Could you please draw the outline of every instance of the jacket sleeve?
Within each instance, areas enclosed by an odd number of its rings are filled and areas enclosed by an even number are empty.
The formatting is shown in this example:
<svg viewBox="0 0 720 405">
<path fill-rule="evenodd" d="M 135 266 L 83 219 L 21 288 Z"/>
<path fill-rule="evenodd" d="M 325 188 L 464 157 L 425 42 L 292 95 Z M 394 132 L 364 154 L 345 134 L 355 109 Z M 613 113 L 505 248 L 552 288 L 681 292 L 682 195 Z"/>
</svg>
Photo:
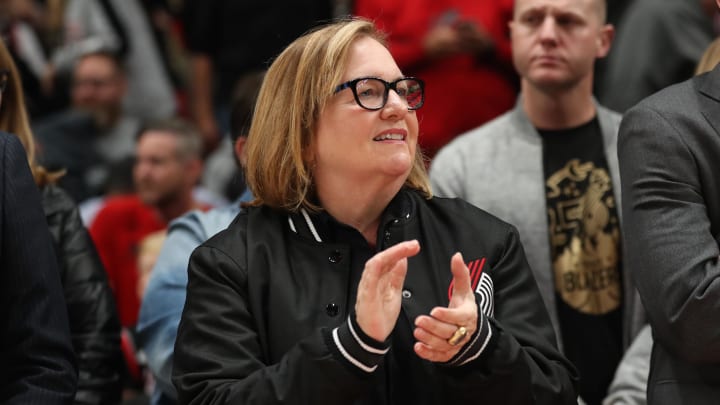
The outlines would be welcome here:
<svg viewBox="0 0 720 405">
<path fill-rule="evenodd" d="M 650 366 L 651 351 L 653 343 L 652 335 L 650 326 L 646 325 L 638 334 L 631 345 L 626 351 L 620 363 L 617 368 L 614 378 L 608 389 L 608 394 L 603 401 L 602 405 L 646 405 L 647 401 L 647 389 Z"/>
<path fill-rule="evenodd" d="M 120 325 L 113 296 L 103 267 L 88 233 L 81 221 L 78 209 L 67 194 L 56 188 L 52 195 L 58 200 L 50 203 L 63 205 L 63 209 L 47 218 L 49 224 L 55 235 L 57 253 L 63 279 L 63 285 L 70 323 L 73 344 L 78 360 L 79 373 L 78 388 L 75 398 L 75 404 L 95 404 L 119 402 L 121 389 L 120 372 L 122 365 L 122 356 L 120 346 Z"/>
<path fill-rule="evenodd" d="M 69 404 L 76 390 L 77 370 L 70 335 L 60 279 L 51 239 L 41 206 L 39 194 L 30 174 L 24 149 L 16 137 L 0 133 L 0 404 Z"/>
<path fill-rule="evenodd" d="M 625 255 L 628 268 L 633 270 L 633 276 L 652 326 L 654 339 L 679 358 L 691 363 L 703 364 L 720 362 L 720 328 L 713 324 L 720 314 L 720 287 L 719 236 L 711 231 L 715 226 L 711 223 L 702 189 L 715 187 L 715 184 L 703 184 L 698 173 L 698 159 L 683 139 L 696 131 L 713 131 L 709 126 L 698 127 L 688 117 L 675 117 L 670 121 L 667 116 L 647 106 L 633 108 L 623 119 L 620 131 L 618 151 L 622 183 Z M 698 114 L 697 120 L 706 121 Z"/>
<path fill-rule="evenodd" d="M 187 297 L 176 340 L 173 369 L 173 382 L 178 392 L 179 404 L 228 404 L 232 403 L 253 404 L 298 403 L 347 404 L 366 393 L 372 381 L 369 377 L 384 348 L 371 341 L 361 342 L 354 336 L 350 319 L 334 330 L 319 329 L 295 345 L 274 365 L 266 361 L 267 353 L 253 317 L 253 312 L 264 310 L 260 308 L 250 308 L 245 269 L 220 250 L 203 244 L 193 252 L 189 263 Z"/>
<path fill-rule="evenodd" d="M 486 347 L 477 359 L 448 373 L 464 373 L 466 378 L 457 379 L 455 392 L 463 392 L 467 396 L 457 400 L 476 401 L 480 398 L 489 403 L 518 404 L 577 404 L 576 388 L 580 377 L 574 367 L 557 349 L 553 328 L 527 261 L 515 227 L 507 226 L 505 233 L 505 242 L 492 266 L 491 273 L 494 289 L 494 316 L 489 319 L 491 337 Z M 487 232 L 491 233 L 497 230 L 488 228 Z"/>
</svg>

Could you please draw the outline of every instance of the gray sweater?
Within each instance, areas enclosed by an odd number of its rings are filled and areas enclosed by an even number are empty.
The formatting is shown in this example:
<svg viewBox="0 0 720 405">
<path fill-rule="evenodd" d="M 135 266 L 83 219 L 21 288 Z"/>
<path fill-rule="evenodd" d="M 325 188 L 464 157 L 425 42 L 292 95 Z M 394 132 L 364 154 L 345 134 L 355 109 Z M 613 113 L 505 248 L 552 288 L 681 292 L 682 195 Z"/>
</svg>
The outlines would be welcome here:
<svg viewBox="0 0 720 405">
<path fill-rule="evenodd" d="M 542 139 L 527 117 L 521 106 L 522 101 L 519 97 L 516 108 L 490 122 L 458 137 L 440 151 L 431 164 L 430 177 L 434 193 L 439 196 L 460 197 L 516 226 L 520 232 L 520 238 L 554 326 L 560 348 L 563 348 L 557 315 L 553 274 L 551 263 L 543 166 Z M 597 104 L 597 113 L 605 145 L 605 154 L 612 179 L 616 203 L 620 206 L 620 184 L 617 155 L 617 133 L 621 116 Z M 623 274 L 624 309 L 623 314 L 623 343 L 626 348 L 645 322 L 642 307 L 627 270 Z"/>
</svg>

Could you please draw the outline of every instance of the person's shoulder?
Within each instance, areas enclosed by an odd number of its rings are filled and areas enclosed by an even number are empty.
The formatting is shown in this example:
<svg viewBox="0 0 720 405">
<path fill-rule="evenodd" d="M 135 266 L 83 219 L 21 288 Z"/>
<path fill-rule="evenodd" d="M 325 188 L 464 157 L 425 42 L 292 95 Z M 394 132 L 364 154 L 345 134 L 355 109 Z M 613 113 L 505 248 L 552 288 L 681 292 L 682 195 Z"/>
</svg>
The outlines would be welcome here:
<svg viewBox="0 0 720 405">
<path fill-rule="evenodd" d="M 77 208 L 77 204 L 69 194 L 62 188 L 54 184 L 47 184 L 41 188 L 41 195 L 46 216 L 56 212 L 67 212 Z"/>
<path fill-rule="evenodd" d="M 4 131 L 0 131 L 0 144 L 4 145 L 11 141 L 11 140 L 13 137 L 14 136 Z"/>
<path fill-rule="evenodd" d="M 208 210 L 209 211 L 195 210 L 191 211 L 177 218 L 170 223 L 168 230 L 169 233 L 178 232 L 186 232 L 196 234 L 200 239 L 205 240 L 226 228 L 233 220 L 241 210 L 239 204 L 228 204 L 228 205 Z"/>
<path fill-rule="evenodd" d="M 67 109 L 39 119 L 32 125 L 34 134 L 41 138 L 51 140 L 53 136 L 76 136 L 85 135 L 88 133 L 92 133 L 96 130 L 95 123 L 91 114 L 85 111 L 71 109 Z"/>
<path fill-rule="evenodd" d="M 478 227 L 490 232 L 502 231 L 506 231 L 513 227 L 513 226 L 496 216 L 470 203 L 463 199 L 454 197 L 442 197 L 434 196 L 426 201 L 427 206 L 441 217 L 443 221 L 451 222 L 455 222 L 459 224 Z"/>
<path fill-rule="evenodd" d="M 137 196 L 133 194 L 126 194 L 107 197 L 102 203 L 102 206 L 93 220 L 91 228 L 95 227 L 99 224 L 103 224 L 116 226 L 122 224 L 129 227 L 132 224 L 143 222 L 154 222 L 159 221 L 155 212 L 152 207 L 143 204 Z"/>
<path fill-rule="evenodd" d="M 498 136 L 508 128 L 513 119 L 513 114 L 514 110 L 510 110 L 486 123 L 459 135 L 448 144 L 457 149 L 462 149 L 468 146 L 484 142 Z"/>
<path fill-rule="evenodd" d="M 513 118 L 512 110 L 480 126 L 459 135 L 438 151 L 437 155 L 433 159 L 433 164 L 438 161 L 447 163 L 455 161 L 458 156 L 470 155 L 475 156 L 479 152 L 485 151 L 484 145 L 494 142 L 498 137 L 502 137 L 511 126 Z"/>
<path fill-rule="evenodd" d="M 702 83 L 707 78 L 707 74 L 691 78 L 685 81 L 668 86 L 643 99 L 625 113 L 626 116 L 634 111 L 641 110 L 652 110 L 662 114 L 673 114 L 687 110 L 697 104 L 697 86 Z"/>
<path fill-rule="evenodd" d="M 621 123 L 623 116 L 622 114 L 603 105 L 596 102 L 597 112 L 597 117 L 599 121 L 602 129 L 606 126 L 608 126 L 610 130 L 611 128 L 613 133 L 616 133 Z"/>
<path fill-rule="evenodd" d="M 18 137 L 10 133 L 0 131 L 0 179 L 7 180 L 10 176 L 8 173 L 18 174 L 23 173 L 28 173 L 28 178 L 23 175 L 19 178 L 10 179 L 14 183 L 18 182 L 25 183 L 28 179 L 34 184 L 28 162 L 25 148 Z"/>
<path fill-rule="evenodd" d="M 253 211 L 254 208 L 240 210 L 237 215 L 230 219 L 224 228 L 213 234 L 202 244 L 202 246 L 220 249 L 228 252 L 232 251 L 241 246 L 245 246 L 247 231 L 249 220 L 249 211 Z"/>
<path fill-rule="evenodd" d="M 0 131 L 0 144 L 5 151 L 4 153 L 18 154 L 20 152 L 25 153 L 24 148 L 18 137 L 12 134 L 8 133 L 4 131 Z"/>
</svg>

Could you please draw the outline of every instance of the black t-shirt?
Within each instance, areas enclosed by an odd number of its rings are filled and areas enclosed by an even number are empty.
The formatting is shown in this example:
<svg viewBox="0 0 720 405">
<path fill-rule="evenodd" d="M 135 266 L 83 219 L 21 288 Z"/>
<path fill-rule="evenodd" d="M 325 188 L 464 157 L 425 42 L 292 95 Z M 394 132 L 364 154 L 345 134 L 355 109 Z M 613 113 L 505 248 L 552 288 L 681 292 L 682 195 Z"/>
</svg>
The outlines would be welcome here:
<svg viewBox="0 0 720 405">
<path fill-rule="evenodd" d="M 620 226 L 613 191 L 613 185 L 604 151 L 603 139 L 597 118 L 576 128 L 560 130 L 538 130 L 543 139 L 543 158 L 550 244 L 558 315 L 565 354 L 580 371 L 580 395 L 588 405 L 600 404 L 606 393 L 622 354 L 622 267 Z"/>
</svg>

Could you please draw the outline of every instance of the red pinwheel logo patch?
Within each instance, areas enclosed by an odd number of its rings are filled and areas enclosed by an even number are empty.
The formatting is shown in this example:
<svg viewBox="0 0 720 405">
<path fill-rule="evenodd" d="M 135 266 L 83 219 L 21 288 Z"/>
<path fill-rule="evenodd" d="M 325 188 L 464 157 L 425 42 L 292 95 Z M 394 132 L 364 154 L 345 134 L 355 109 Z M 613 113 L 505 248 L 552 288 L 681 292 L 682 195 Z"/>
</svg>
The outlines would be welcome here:
<svg viewBox="0 0 720 405">
<path fill-rule="evenodd" d="M 491 317 L 494 315 L 494 301 L 493 297 L 494 289 L 491 277 L 483 271 L 486 260 L 483 256 L 483 258 L 473 260 L 467 263 L 466 264 L 470 273 L 471 285 L 473 289 L 479 296 L 479 305 L 483 313 Z M 448 289 L 448 299 L 452 298 L 452 293 L 454 285 L 454 280 L 452 280 Z"/>
</svg>

